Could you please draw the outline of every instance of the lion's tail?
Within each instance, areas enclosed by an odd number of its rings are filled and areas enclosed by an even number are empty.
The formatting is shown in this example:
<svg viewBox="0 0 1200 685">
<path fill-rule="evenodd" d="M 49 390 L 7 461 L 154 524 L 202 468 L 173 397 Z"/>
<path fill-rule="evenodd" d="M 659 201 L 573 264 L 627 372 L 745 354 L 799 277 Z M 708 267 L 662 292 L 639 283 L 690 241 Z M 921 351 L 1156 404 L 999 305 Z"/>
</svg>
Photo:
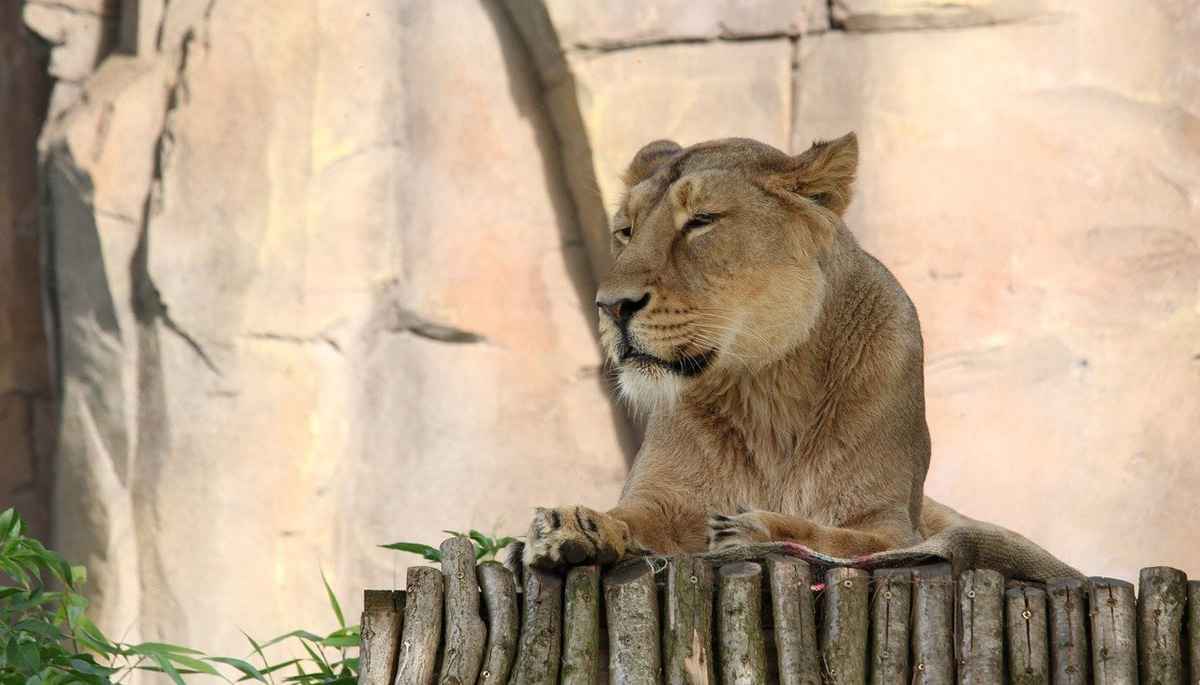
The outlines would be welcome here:
<svg viewBox="0 0 1200 685">
<path fill-rule="evenodd" d="M 873 555 L 876 561 L 885 564 L 895 555 L 927 554 L 950 560 L 956 570 L 977 568 L 997 570 L 1010 578 L 1042 581 L 1052 578 L 1073 578 L 1085 580 L 1086 576 L 1022 535 L 997 525 L 975 520 L 927 497 L 924 500 L 921 531 L 925 540 L 916 546 L 902 550 L 891 550 Z"/>
</svg>

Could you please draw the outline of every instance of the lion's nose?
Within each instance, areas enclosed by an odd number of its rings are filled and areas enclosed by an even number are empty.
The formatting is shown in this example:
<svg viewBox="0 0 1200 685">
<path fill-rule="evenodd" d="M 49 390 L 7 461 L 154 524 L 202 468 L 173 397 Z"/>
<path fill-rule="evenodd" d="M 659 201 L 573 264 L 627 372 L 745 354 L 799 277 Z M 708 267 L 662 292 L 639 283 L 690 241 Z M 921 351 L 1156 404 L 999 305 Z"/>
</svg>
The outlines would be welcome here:
<svg viewBox="0 0 1200 685">
<path fill-rule="evenodd" d="M 610 302 L 596 301 L 597 306 L 617 323 L 622 326 L 626 325 L 630 318 L 638 311 L 644 308 L 650 302 L 650 293 L 645 293 L 642 297 L 636 300 L 625 298 Z"/>
</svg>

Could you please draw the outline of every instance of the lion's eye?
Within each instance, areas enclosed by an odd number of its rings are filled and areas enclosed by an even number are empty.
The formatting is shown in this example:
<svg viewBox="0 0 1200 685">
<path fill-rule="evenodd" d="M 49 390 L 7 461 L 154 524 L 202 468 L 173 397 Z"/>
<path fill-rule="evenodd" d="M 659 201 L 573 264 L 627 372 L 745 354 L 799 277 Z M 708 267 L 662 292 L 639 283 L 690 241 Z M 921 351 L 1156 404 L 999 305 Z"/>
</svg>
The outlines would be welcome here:
<svg viewBox="0 0 1200 685">
<path fill-rule="evenodd" d="M 624 240 L 630 240 L 632 233 L 632 227 L 627 227 L 614 231 L 614 235 L 616 235 L 619 239 Z"/>
<path fill-rule="evenodd" d="M 710 213 L 704 213 L 693 216 L 683 227 L 684 232 L 688 232 L 709 226 L 711 224 L 719 218 L 719 215 Z"/>
</svg>

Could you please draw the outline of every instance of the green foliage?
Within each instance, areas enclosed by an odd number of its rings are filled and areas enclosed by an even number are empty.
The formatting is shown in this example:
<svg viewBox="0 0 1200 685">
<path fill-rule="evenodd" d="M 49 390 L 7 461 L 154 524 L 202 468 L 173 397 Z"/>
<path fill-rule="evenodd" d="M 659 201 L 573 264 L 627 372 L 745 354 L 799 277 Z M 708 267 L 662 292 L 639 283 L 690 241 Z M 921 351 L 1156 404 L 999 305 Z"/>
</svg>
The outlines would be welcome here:
<svg viewBox="0 0 1200 685">
<path fill-rule="evenodd" d="M 84 683 L 102 685 L 118 683 L 135 670 L 160 672 L 181 685 L 186 675 L 201 674 L 222 678 L 276 683 L 277 674 L 286 683 L 349 685 L 356 682 L 358 668 L 359 626 L 346 624 L 340 605 L 322 572 L 322 579 L 332 611 L 340 628 L 324 636 L 299 629 L 260 643 L 245 635 L 263 666 L 259 669 L 244 659 L 207 655 L 197 650 L 164 643 L 126 644 L 109 640 L 86 616 L 87 601 L 76 589 L 86 578 L 83 567 L 71 567 L 62 556 L 46 548 L 37 540 L 27 536 L 27 527 L 13 508 L 0 513 L 0 683 L 23 683 L 27 685 L 54 685 L 62 683 Z M 264 649 L 282 643 L 300 647 L 306 655 L 272 664 Z"/>
<path fill-rule="evenodd" d="M 509 537 L 493 538 L 473 529 L 466 533 L 448 530 L 442 531 L 458 538 L 470 538 L 475 548 L 475 555 L 477 560 L 495 560 L 506 547 L 516 539 Z M 397 542 L 380 546 L 384 548 L 397 550 L 421 555 L 424 559 L 434 562 L 441 562 L 441 557 L 439 548 L 420 543 L 408 542 Z"/>
</svg>

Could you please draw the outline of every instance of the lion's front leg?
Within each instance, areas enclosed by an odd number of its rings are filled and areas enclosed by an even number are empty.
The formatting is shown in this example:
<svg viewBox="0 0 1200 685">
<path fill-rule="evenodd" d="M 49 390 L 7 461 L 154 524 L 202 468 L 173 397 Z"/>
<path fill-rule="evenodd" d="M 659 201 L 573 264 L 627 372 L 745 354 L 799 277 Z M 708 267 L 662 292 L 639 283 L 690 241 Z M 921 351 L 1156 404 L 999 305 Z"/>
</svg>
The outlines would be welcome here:
<svg viewBox="0 0 1200 685">
<path fill-rule="evenodd" d="M 571 565 L 596 563 L 609 564 L 624 556 L 631 546 L 629 526 L 618 518 L 581 506 L 547 508 L 539 507 L 529 529 L 523 553 L 523 561 L 526 566 L 548 569 Z"/>
<path fill-rule="evenodd" d="M 784 541 L 800 544 L 822 553 L 841 558 L 852 558 L 902 546 L 910 542 L 909 536 L 892 534 L 881 530 L 862 530 L 824 526 L 800 517 L 758 510 L 747 510 L 734 515 L 712 515 L 708 522 L 708 539 L 710 552 L 750 543 Z"/>
</svg>

